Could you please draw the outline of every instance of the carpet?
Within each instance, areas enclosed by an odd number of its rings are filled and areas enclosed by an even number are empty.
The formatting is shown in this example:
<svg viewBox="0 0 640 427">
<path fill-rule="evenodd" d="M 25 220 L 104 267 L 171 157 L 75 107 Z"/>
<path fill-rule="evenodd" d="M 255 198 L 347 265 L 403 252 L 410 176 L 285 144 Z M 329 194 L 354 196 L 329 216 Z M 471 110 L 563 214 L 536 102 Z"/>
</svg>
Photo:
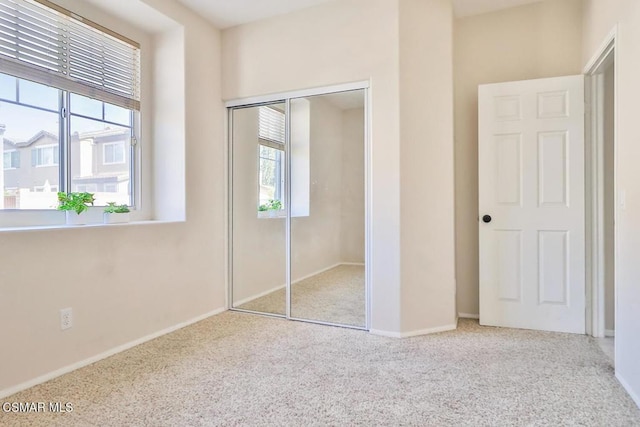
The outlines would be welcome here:
<svg viewBox="0 0 640 427">
<path fill-rule="evenodd" d="M 475 321 L 460 319 L 458 330 L 404 339 L 387 338 L 352 329 L 325 326 L 228 311 L 7 398 L 3 402 L 48 401 L 72 402 L 73 413 L 9 414 L 0 412 L 0 426 L 413 426 L 640 426 L 640 411 L 614 378 L 612 366 L 593 338 L 577 335 L 482 327 Z"/>
</svg>

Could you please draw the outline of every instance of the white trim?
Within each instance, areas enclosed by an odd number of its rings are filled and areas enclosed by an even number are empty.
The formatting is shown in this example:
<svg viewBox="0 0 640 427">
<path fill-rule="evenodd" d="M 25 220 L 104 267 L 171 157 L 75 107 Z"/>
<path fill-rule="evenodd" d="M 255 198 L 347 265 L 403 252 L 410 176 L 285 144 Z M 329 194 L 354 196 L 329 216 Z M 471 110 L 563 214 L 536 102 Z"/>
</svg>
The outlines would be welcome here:
<svg viewBox="0 0 640 427">
<path fill-rule="evenodd" d="M 221 308 L 216 310 L 209 312 L 187 321 L 183 322 L 148 335 L 121 345 L 83 360 L 64 367 L 19 384 L 15 386 L 0 390 L 0 398 L 4 398 L 58 377 L 112 356 L 164 335 L 168 334 L 228 310 L 225 308 Z"/>
<path fill-rule="evenodd" d="M 458 317 L 460 318 L 471 319 L 478 319 L 478 321 L 480 317 L 479 314 L 460 313 L 458 313 Z"/>
<path fill-rule="evenodd" d="M 603 72 L 612 61 L 616 66 L 614 76 L 614 161 L 614 192 L 616 196 L 614 202 L 614 219 L 618 217 L 617 155 L 618 149 L 618 67 L 618 25 L 612 29 L 584 68 L 587 79 L 585 95 L 586 112 L 586 151 L 588 155 L 585 163 L 588 179 L 586 191 L 588 230 L 586 234 L 587 240 L 587 259 L 586 290 L 587 294 L 586 333 L 597 338 L 606 336 L 605 325 L 604 232 L 602 225 L 604 208 L 603 193 L 604 168 L 603 164 L 602 125 L 604 111 L 601 96 L 603 92 Z M 614 260 L 617 255 L 617 225 L 614 225 Z M 617 270 L 617 265 L 614 261 L 614 270 Z M 615 282 L 613 288 L 618 288 Z"/>
<path fill-rule="evenodd" d="M 406 332 L 395 332 L 372 329 L 369 331 L 371 334 L 393 338 L 406 338 L 411 337 L 431 334 L 445 332 L 455 330 L 457 329 L 457 324 L 451 324 L 438 327 L 424 329 Z"/>
<path fill-rule="evenodd" d="M 605 337 L 615 337 L 615 330 L 609 329 L 605 329 L 604 334 Z"/>
<path fill-rule="evenodd" d="M 588 61 L 583 70 L 583 74 L 589 75 L 594 73 L 600 66 L 604 61 L 604 60 L 615 46 L 616 41 L 618 37 L 618 25 L 616 24 L 605 38 L 589 61 Z"/>
<path fill-rule="evenodd" d="M 638 396 L 630 385 L 620 376 L 619 372 L 616 371 L 615 376 L 625 390 L 636 404 L 639 408 L 640 406 L 640 396 Z"/>
<path fill-rule="evenodd" d="M 257 96 L 230 100 L 225 102 L 225 107 L 230 108 L 244 106 L 248 106 L 254 104 L 272 103 L 278 101 L 284 101 L 285 99 L 306 97 L 341 92 L 363 89 L 369 89 L 369 81 L 360 81 L 329 86 L 325 86 L 299 90 L 282 92 Z"/>
</svg>

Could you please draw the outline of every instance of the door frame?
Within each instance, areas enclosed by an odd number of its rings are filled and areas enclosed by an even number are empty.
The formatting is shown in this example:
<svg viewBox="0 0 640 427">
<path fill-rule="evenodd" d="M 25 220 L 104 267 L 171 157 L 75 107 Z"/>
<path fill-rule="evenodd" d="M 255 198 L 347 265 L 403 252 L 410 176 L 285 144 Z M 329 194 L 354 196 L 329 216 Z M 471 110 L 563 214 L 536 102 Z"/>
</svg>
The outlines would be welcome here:
<svg viewBox="0 0 640 427">
<path fill-rule="evenodd" d="M 604 243 L 605 239 L 604 226 L 604 136 L 603 128 L 604 116 L 604 70 L 612 64 L 618 65 L 618 48 L 617 44 L 618 30 L 617 24 L 602 42 L 599 48 L 583 70 L 585 77 L 585 151 L 585 166 L 586 180 L 585 184 L 586 220 L 586 303 L 586 334 L 596 337 L 605 337 L 605 262 Z M 618 66 L 614 70 L 614 128 L 613 151 L 614 218 L 617 219 L 620 193 L 617 186 L 618 140 Z M 617 307 L 617 240 L 617 226 L 614 219 L 614 306 Z"/>
<path fill-rule="evenodd" d="M 339 84 L 295 90 L 228 100 L 224 102 L 226 118 L 225 135 L 226 142 L 225 147 L 227 160 L 225 170 L 226 190 L 225 205 L 227 231 L 225 249 L 225 277 L 226 283 L 225 290 L 226 306 L 228 310 L 241 311 L 262 315 L 319 324 L 369 331 L 371 327 L 372 271 L 373 232 L 372 225 L 373 202 L 372 197 L 373 176 L 372 165 L 372 109 L 371 84 L 369 80 L 365 80 Z M 233 147 L 233 110 L 237 108 L 250 107 L 277 102 L 285 102 L 286 152 L 290 150 L 289 130 L 290 126 L 290 99 L 350 91 L 364 90 L 364 162 L 365 234 L 365 323 L 363 327 L 306 319 L 291 318 L 291 297 L 290 293 L 291 275 L 291 250 L 290 246 L 291 218 L 290 203 L 286 203 L 287 209 L 285 233 L 286 247 L 286 315 L 272 314 L 233 308 L 233 270 L 232 266 L 233 232 Z M 285 170 L 285 187 L 286 199 L 290 201 L 290 177 L 291 165 L 287 159 Z"/>
</svg>

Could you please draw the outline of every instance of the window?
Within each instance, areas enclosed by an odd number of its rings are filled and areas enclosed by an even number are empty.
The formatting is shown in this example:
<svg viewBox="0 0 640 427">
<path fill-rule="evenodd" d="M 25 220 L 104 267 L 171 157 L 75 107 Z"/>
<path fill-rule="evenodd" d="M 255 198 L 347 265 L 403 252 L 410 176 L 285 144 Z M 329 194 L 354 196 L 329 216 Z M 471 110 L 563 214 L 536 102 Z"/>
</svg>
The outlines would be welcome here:
<svg viewBox="0 0 640 427">
<path fill-rule="evenodd" d="M 103 148 L 103 164 L 106 165 L 120 164 L 125 163 L 125 145 L 122 141 L 120 142 L 108 143 L 104 143 Z"/>
<path fill-rule="evenodd" d="M 50 209 L 55 207 L 57 199 L 48 199 L 49 190 L 96 192 L 96 205 L 104 205 L 109 202 L 134 205 L 133 183 L 135 160 L 135 138 L 140 106 L 140 49 L 137 43 L 97 25 L 47 1 L 35 0 L 0 0 L 0 136 L 6 153 L 3 159 L 4 171 L 19 168 L 21 154 L 32 160 L 16 172 L 6 173 L 0 178 L 0 189 L 16 188 L 20 195 L 15 209 Z M 104 195 L 97 192 L 105 181 L 118 183 Z M 36 193 L 43 193 L 31 199 L 30 194 Z"/>
<path fill-rule="evenodd" d="M 10 169 L 16 169 L 20 167 L 20 152 L 15 150 L 11 150 L 9 151 L 5 151 L 3 157 L 3 167 L 5 170 Z"/>
<path fill-rule="evenodd" d="M 104 192 L 107 192 L 114 193 L 118 191 L 118 187 L 117 184 L 113 183 L 106 183 L 108 184 L 104 184 Z"/>
<path fill-rule="evenodd" d="M 36 167 L 57 166 L 59 163 L 59 151 L 58 144 L 49 145 L 36 147 L 31 150 L 32 158 L 32 166 Z"/>
<path fill-rule="evenodd" d="M 258 207 L 259 211 L 280 210 L 284 209 L 284 189 L 285 123 L 285 117 L 283 112 L 269 106 L 261 106 L 259 110 L 259 123 L 258 130 L 259 152 L 259 194 Z"/>
</svg>

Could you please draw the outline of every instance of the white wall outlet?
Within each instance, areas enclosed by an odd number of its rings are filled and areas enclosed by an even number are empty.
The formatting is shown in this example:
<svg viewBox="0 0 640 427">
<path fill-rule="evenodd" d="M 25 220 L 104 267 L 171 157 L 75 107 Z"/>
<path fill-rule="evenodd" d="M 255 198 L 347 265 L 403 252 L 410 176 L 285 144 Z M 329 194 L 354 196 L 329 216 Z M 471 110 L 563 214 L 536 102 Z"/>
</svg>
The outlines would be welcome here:
<svg viewBox="0 0 640 427">
<path fill-rule="evenodd" d="M 73 325 L 73 317 L 72 308 L 66 308 L 60 310 L 60 324 L 61 330 L 65 330 L 71 328 Z"/>
</svg>

